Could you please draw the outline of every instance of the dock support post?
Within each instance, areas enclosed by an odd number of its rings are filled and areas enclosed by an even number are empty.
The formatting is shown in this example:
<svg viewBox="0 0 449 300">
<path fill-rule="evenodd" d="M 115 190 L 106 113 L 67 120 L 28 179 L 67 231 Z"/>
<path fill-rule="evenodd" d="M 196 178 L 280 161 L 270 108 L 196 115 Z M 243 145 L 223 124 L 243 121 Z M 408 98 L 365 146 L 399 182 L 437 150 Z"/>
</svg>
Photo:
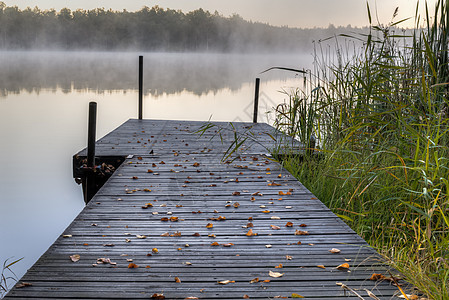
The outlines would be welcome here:
<svg viewBox="0 0 449 300">
<path fill-rule="evenodd" d="M 253 123 L 257 123 L 258 111 L 259 92 L 260 79 L 261 78 L 256 78 L 255 87 L 255 91 L 254 108 L 253 119 Z"/>
<path fill-rule="evenodd" d="M 86 177 L 85 200 L 86 203 L 89 202 L 94 195 L 96 189 L 95 186 L 95 175 L 94 171 L 95 165 L 95 151 L 96 129 L 97 102 L 90 102 L 89 105 L 88 130 L 88 135 L 87 158 L 87 172 Z"/>
<path fill-rule="evenodd" d="M 139 56 L 139 109 L 138 107 L 139 120 L 142 120 L 143 116 L 143 56 Z"/>
</svg>

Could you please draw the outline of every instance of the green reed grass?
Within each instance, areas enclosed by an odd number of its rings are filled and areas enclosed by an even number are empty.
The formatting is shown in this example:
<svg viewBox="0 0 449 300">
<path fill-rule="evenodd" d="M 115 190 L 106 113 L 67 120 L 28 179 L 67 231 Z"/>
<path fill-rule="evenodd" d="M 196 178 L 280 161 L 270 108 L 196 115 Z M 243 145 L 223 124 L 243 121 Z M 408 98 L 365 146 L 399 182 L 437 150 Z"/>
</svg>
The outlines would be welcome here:
<svg viewBox="0 0 449 300">
<path fill-rule="evenodd" d="M 431 19 L 427 10 L 425 27 L 419 27 L 422 21 L 419 15 L 415 16 L 416 30 L 403 31 L 396 27 L 401 21 L 395 22 L 396 10 L 390 25 L 372 25 L 370 32 L 363 36 L 354 37 L 353 48 L 360 51 L 342 51 L 346 47 L 338 46 L 336 58 L 333 62 L 321 48 L 317 47 L 313 77 L 304 77 L 309 83 L 308 88 L 289 93 L 289 103 L 277 108 L 277 128 L 297 137 L 308 148 L 316 147 L 309 141 L 316 138 L 322 160 L 310 155 L 300 161 L 292 157 L 284 162 L 294 175 L 390 261 L 391 265 L 403 273 L 406 278 L 430 299 L 449 299 L 449 203 L 448 199 L 449 175 L 449 58 L 448 54 L 449 6 L 447 0 L 437 0 L 435 14 Z M 369 19 L 371 14 L 368 6 Z"/>
</svg>

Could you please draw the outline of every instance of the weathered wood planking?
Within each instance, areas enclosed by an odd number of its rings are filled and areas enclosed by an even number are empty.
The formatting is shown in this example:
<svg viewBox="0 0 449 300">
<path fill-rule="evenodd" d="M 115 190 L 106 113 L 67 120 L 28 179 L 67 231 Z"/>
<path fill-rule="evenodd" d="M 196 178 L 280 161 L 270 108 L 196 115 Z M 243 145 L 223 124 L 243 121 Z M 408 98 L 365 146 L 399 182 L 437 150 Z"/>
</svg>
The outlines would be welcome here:
<svg viewBox="0 0 449 300">
<path fill-rule="evenodd" d="M 368 280 L 374 272 L 388 275 L 388 270 L 374 250 L 302 185 L 267 154 L 278 146 L 280 135 L 266 124 L 236 123 L 231 127 L 226 123 L 218 123 L 201 135 L 195 132 L 205 123 L 188 121 L 130 120 L 97 142 L 97 156 L 134 156 L 126 160 L 73 222 L 21 280 L 33 284 L 27 287 L 13 289 L 5 299 L 150 299 L 154 293 L 163 294 L 166 299 L 184 299 L 188 297 L 203 299 L 243 299 L 271 299 L 278 296 L 291 298 L 293 293 L 315 299 L 359 299 L 354 295 L 343 291 L 336 283 L 341 281 L 368 299 L 367 289 L 381 299 L 395 299 L 399 290 L 388 283 Z M 234 130 L 247 138 L 239 153 L 241 158 L 225 164 L 221 161 L 224 153 L 235 139 Z M 98 258 L 109 258 L 115 265 L 97 263 Z M 346 262 L 350 265 L 349 270 L 340 270 L 336 267 Z M 69 255 L 80 254 L 80 261 L 72 262 Z M 269 271 L 282 273 L 282 277 L 270 277 Z M 127 268 L 132 261 L 139 268 Z M 340 249 L 340 253 L 328 252 L 333 248 Z M 257 235 L 246 236 L 250 229 Z M 85 149 L 76 155 L 85 155 Z M 227 280 L 231 281 L 226 284 L 217 283 Z M 291 222 L 293 227 L 287 227 L 287 222 Z"/>
</svg>

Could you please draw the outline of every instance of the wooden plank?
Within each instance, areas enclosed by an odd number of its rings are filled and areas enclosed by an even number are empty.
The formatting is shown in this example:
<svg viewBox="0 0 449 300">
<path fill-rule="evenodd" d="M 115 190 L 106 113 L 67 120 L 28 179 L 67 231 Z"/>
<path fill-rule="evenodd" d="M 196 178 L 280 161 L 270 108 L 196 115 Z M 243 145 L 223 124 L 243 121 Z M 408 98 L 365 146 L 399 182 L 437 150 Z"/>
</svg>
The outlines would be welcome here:
<svg viewBox="0 0 449 300">
<path fill-rule="evenodd" d="M 124 157 L 131 154 L 74 221 L 27 273 L 22 280 L 33 284 L 23 288 L 14 288 L 4 299 L 150 299 L 153 294 L 162 292 L 167 299 L 184 299 L 189 296 L 204 299 L 240 299 L 247 295 L 252 299 L 269 299 L 277 296 L 292 297 L 292 293 L 315 299 L 357 299 L 346 293 L 335 282 L 343 282 L 368 298 L 365 289 L 372 291 L 380 299 L 394 299 L 399 290 L 385 281 L 381 282 L 368 280 L 374 272 L 388 275 L 389 269 L 374 250 L 268 154 L 281 143 L 281 139 L 294 143 L 266 124 L 236 123 L 231 126 L 226 123 L 217 123 L 201 135 L 196 133 L 204 123 L 187 121 L 130 120 L 97 142 L 97 156 Z M 235 139 L 234 130 L 247 139 L 232 161 L 223 160 L 223 154 Z M 270 277 L 269 271 L 281 273 L 281 277 Z M 86 154 L 84 150 L 75 155 L 75 161 Z M 336 268 L 347 262 L 349 269 Z M 235 281 L 224 285 L 217 282 L 225 280 Z M 79 260 L 74 262 L 70 259 L 74 255 L 79 255 Z M 137 264 L 139 268 L 129 268 L 131 263 Z M 330 249 L 339 249 L 340 253 L 332 253 Z M 248 236 L 250 228 L 254 235 Z M 177 276 L 181 282 L 175 282 Z"/>
</svg>

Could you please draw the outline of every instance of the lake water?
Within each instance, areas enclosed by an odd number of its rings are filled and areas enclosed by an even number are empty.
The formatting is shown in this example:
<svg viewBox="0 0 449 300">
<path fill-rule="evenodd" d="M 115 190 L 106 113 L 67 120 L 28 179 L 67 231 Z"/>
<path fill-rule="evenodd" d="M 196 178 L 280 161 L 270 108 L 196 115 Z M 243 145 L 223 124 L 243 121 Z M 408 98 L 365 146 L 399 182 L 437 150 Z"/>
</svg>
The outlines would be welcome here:
<svg viewBox="0 0 449 300">
<path fill-rule="evenodd" d="M 137 117 L 137 85 L 138 55 L 144 55 L 144 118 L 216 121 L 252 121 L 255 77 L 261 77 L 259 118 L 260 122 L 273 122 L 273 107 L 287 99 L 281 90 L 289 91 L 301 85 L 302 81 L 295 73 L 279 71 L 261 72 L 273 66 L 300 68 L 311 68 L 312 56 L 308 54 L 276 55 L 144 53 L 52 52 L 0 52 L 0 139 L 1 143 L 0 168 L 0 263 L 11 257 L 24 259 L 12 268 L 20 279 L 26 271 L 48 248 L 84 207 L 81 189 L 72 178 L 71 156 L 87 145 L 87 117 L 88 101 L 98 102 L 97 138 L 102 137 L 128 119 Z"/>
</svg>

